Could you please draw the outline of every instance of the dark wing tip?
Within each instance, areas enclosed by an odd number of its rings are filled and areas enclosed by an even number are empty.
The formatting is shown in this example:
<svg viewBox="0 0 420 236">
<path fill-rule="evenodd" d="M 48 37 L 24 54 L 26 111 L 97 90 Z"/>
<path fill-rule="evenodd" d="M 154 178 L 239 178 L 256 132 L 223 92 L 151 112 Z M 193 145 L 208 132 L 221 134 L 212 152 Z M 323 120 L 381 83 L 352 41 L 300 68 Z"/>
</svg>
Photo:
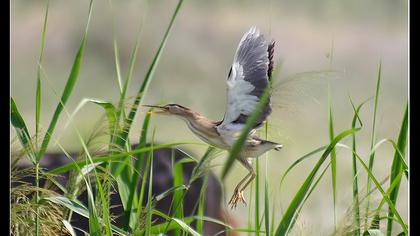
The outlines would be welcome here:
<svg viewBox="0 0 420 236">
<path fill-rule="evenodd" d="M 268 75 L 268 79 L 271 80 L 272 73 L 274 64 L 273 58 L 274 54 L 275 41 L 273 40 L 268 46 L 267 52 L 268 50 L 268 56 L 269 62 L 267 74 Z"/>
</svg>

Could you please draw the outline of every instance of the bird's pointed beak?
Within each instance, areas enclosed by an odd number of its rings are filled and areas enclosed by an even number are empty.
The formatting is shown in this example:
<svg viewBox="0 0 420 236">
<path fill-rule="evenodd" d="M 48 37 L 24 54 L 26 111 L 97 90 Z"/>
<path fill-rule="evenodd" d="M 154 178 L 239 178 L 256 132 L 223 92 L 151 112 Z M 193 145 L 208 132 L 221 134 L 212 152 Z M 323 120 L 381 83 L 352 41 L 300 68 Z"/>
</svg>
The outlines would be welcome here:
<svg viewBox="0 0 420 236">
<path fill-rule="evenodd" d="M 160 110 L 156 111 L 150 111 L 146 113 L 148 114 L 154 114 L 165 113 L 169 110 L 168 109 L 162 106 L 150 105 L 142 105 L 145 107 L 156 108 Z"/>
</svg>

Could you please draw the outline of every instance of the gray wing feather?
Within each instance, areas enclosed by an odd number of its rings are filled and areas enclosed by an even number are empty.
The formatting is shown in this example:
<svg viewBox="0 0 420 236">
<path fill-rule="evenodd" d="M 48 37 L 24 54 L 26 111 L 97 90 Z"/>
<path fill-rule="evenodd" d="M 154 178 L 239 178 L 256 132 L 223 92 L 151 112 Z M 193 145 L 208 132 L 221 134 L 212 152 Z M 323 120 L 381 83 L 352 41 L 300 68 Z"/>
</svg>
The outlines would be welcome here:
<svg viewBox="0 0 420 236">
<path fill-rule="evenodd" d="M 256 105 L 259 101 L 264 91 L 269 85 L 269 78 L 271 74 L 273 63 L 274 42 L 268 45 L 263 35 L 254 26 L 244 35 L 240 42 L 234 58 L 233 64 L 230 70 L 227 82 L 228 86 L 228 100 L 227 109 L 223 120 L 220 126 L 226 126 L 230 124 L 236 124 L 235 127 L 239 124 L 244 124 L 249 116 L 255 109 Z M 271 103 L 270 99 L 264 108 L 262 113 L 255 124 L 254 128 L 259 128 L 271 112 Z"/>
</svg>

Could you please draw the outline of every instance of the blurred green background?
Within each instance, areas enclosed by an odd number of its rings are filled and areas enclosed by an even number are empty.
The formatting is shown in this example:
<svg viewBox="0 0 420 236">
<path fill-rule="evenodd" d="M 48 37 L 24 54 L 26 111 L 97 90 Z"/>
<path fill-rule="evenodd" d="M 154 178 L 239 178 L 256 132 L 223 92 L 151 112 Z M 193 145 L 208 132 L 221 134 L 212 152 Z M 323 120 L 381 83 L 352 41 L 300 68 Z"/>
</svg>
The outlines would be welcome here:
<svg viewBox="0 0 420 236">
<path fill-rule="evenodd" d="M 274 110 L 269 120 L 269 139 L 284 144 L 282 152 L 272 152 L 268 154 L 271 197 L 276 199 L 279 220 L 280 204 L 287 205 L 318 157 L 304 162 L 287 177 L 284 187 L 280 193 L 277 184 L 289 165 L 299 157 L 320 146 L 328 143 L 327 111 L 328 83 L 331 91 L 336 133 L 350 127 L 353 111 L 348 96 L 357 104 L 374 96 L 379 63 L 382 59 L 382 80 L 377 121 L 377 140 L 397 137 L 405 105 L 408 98 L 408 36 L 407 1 L 376 0 L 368 1 L 301 0 L 295 1 L 222 1 L 186 0 L 176 21 L 143 104 L 178 103 L 196 110 L 212 119 L 221 119 L 225 110 L 226 88 L 225 80 L 238 43 L 244 32 L 255 25 L 269 38 L 276 39 L 275 64 L 282 66 L 278 71 L 277 87 L 272 99 Z M 115 25 L 124 79 L 131 53 L 141 21 L 140 45 L 137 62 L 128 94 L 135 95 L 163 35 L 177 0 L 153 0 L 146 4 L 142 1 L 112 1 L 112 10 L 108 1 L 95 1 L 85 57 L 78 82 L 66 108 L 70 114 L 83 98 L 98 98 L 117 102 L 119 95 L 114 61 L 112 24 Z M 43 84 L 42 130 L 46 130 L 67 78 L 85 26 L 89 1 L 51 1 L 46 38 Z M 46 1 L 11 1 L 11 92 L 33 134 L 35 124 L 35 93 L 37 61 L 39 56 L 42 24 Z M 303 231 L 316 236 L 333 230 L 333 209 L 330 178 L 326 175 L 305 206 L 298 223 Z M 338 220 L 343 220 L 352 200 L 351 169 L 351 153 L 338 149 L 338 197 L 337 206 Z M 180 120 L 165 117 L 152 117 L 158 142 L 199 141 Z M 95 125 L 103 114 L 102 109 L 94 105 L 86 105 L 72 121 L 86 139 L 95 129 Z M 63 114 L 53 138 L 52 149 L 58 150 L 55 141 L 60 142 L 68 151 L 79 151 L 81 146 L 73 127 L 63 128 L 68 118 Z M 373 99 L 361 111 L 365 129 L 358 134 L 360 154 L 367 155 L 370 145 L 370 134 L 372 125 L 373 103 Z M 394 149 L 385 145 L 376 153 L 374 173 L 382 179 L 389 173 Z M 236 183 L 248 172 L 237 164 L 225 183 L 228 198 Z M 403 183 L 398 205 L 406 221 L 408 217 L 407 185 Z M 246 226 L 246 208 L 241 207 L 230 212 L 241 226 Z M 131 133 L 132 142 L 137 142 L 141 123 L 145 110 L 141 109 Z M 205 147 L 190 145 L 182 147 L 200 157 L 204 153 Z M 223 164 L 226 155 L 222 155 L 214 164 Z M 260 166 L 263 174 L 266 159 L 263 155 Z M 364 188 L 366 181 L 362 170 L 360 184 Z M 280 83 L 288 78 L 296 78 L 288 83 Z M 333 74 L 322 72 L 330 69 L 337 71 Z M 216 166 L 215 170 L 218 174 L 222 168 Z"/>
</svg>

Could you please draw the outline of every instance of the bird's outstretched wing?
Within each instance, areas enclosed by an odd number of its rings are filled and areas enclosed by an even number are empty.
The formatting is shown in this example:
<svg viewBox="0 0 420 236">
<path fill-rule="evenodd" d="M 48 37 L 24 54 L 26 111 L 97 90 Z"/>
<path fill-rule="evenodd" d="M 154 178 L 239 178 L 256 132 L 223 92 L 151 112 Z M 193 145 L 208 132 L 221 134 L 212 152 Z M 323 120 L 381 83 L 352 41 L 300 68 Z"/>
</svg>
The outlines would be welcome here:
<svg viewBox="0 0 420 236">
<path fill-rule="evenodd" d="M 230 133 L 239 131 L 243 128 L 248 117 L 255 109 L 262 95 L 269 84 L 269 79 L 271 75 L 273 64 L 274 42 L 268 44 L 262 34 L 253 26 L 242 38 L 237 49 L 227 80 L 227 106 L 224 118 L 221 123 L 217 126 L 219 133 Z M 255 124 L 254 129 L 260 127 L 271 112 L 271 102 L 269 100 L 262 113 Z"/>
</svg>

